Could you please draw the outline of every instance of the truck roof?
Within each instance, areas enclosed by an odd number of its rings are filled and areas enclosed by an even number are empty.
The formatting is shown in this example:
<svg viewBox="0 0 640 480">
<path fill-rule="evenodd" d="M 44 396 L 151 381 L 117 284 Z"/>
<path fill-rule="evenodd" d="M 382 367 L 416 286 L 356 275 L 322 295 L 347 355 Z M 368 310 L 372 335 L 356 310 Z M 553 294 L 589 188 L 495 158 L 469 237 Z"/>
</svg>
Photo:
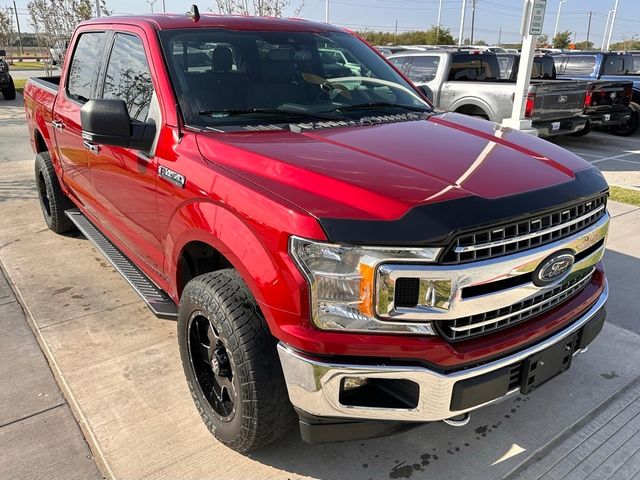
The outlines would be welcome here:
<svg viewBox="0 0 640 480">
<path fill-rule="evenodd" d="M 233 15 L 229 16 L 206 13 L 202 13 L 197 21 L 184 14 L 172 14 L 148 14 L 124 16 L 115 15 L 111 16 L 96 18 L 82 22 L 81 25 L 111 24 L 146 25 L 157 30 L 194 28 L 223 28 L 233 30 L 287 31 L 307 31 L 314 32 L 337 31 L 344 31 L 344 29 L 327 24 L 295 18 L 262 17 L 241 15 Z"/>
</svg>

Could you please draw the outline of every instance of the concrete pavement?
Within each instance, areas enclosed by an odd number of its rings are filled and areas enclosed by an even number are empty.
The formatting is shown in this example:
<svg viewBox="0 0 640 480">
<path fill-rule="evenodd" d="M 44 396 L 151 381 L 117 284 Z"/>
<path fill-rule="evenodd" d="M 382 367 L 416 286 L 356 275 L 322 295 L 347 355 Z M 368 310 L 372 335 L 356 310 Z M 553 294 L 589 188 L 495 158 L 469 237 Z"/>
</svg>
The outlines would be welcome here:
<svg viewBox="0 0 640 480">
<path fill-rule="evenodd" d="M 613 451 L 622 453 L 582 467 L 598 474 L 598 468 L 633 474 L 640 466 L 634 451 L 617 447 L 634 444 L 616 415 L 625 408 L 637 409 L 632 397 L 638 382 L 640 357 L 639 315 L 636 278 L 640 272 L 640 225 L 640 209 L 612 203 L 613 220 L 606 262 L 612 289 L 608 325 L 586 354 L 576 357 L 570 372 L 543 386 L 531 396 L 520 396 L 475 412 L 466 428 L 453 428 L 437 422 L 395 437 L 359 442 L 313 446 L 303 444 L 294 429 L 283 440 L 249 456 L 240 455 L 217 443 L 203 426 L 187 391 L 180 366 L 174 323 L 155 319 L 130 288 L 84 238 L 58 236 L 45 229 L 32 185 L 32 153 L 24 147 L 25 131 L 17 118 L 23 111 L 0 107 L 0 153 L 6 146 L 14 149 L 10 157 L 0 160 L 4 172 L 0 186 L 0 260 L 27 310 L 26 315 L 95 454 L 104 475 L 127 479 L 150 478 L 298 479 L 459 478 L 549 478 L 593 452 L 598 455 Z M 614 435 L 588 436 L 600 428 Z M 584 436 L 592 439 L 587 444 L 579 443 Z M 544 462 L 544 468 L 534 469 L 539 462 Z M 31 444 L 22 436 L 25 448 Z"/>
<path fill-rule="evenodd" d="M 59 388 L 18 302 L 4 276 L 0 270 L 0 329 L 3 333 L 0 339 L 0 385 L 0 465 L 0 480 L 37 479 L 83 480 L 103 478 L 93 461 L 91 452 Z"/>
</svg>

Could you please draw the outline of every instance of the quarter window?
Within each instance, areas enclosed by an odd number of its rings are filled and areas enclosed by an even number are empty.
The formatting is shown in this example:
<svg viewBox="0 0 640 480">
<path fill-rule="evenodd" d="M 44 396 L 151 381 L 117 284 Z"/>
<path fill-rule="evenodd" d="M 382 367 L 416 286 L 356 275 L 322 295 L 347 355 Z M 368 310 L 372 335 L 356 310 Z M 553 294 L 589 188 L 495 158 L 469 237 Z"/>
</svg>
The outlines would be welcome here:
<svg viewBox="0 0 640 480">
<path fill-rule="evenodd" d="M 100 64 L 99 57 L 105 36 L 104 32 L 83 33 L 79 38 L 76 46 L 69 71 L 69 79 L 67 83 L 67 87 L 68 95 L 76 101 L 85 102 L 91 98 L 93 88 L 97 79 Z"/>
<path fill-rule="evenodd" d="M 103 99 L 122 99 L 126 104 L 131 118 L 140 121 L 146 121 L 153 93 L 153 88 L 150 72 L 143 45 L 140 39 L 134 35 L 124 34 L 117 34 L 109 60 L 104 82 Z"/>
<path fill-rule="evenodd" d="M 573 56 L 568 56 L 563 73 L 567 75 L 571 75 L 588 76 L 592 75 L 596 64 L 596 57 L 583 55 L 584 56 L 575 56 L 571 55 Z"/>
</svg>

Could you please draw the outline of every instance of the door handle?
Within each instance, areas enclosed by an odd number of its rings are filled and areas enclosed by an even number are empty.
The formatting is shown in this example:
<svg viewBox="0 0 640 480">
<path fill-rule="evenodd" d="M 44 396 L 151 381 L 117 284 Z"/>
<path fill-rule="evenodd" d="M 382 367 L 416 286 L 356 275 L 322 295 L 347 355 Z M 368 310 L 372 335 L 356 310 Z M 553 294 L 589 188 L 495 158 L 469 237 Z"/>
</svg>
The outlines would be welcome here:
<svg viewBox="0 0 640 480">
<path fill-rule="evenodd" d="M 51 123 L 54 128 L 60 131 L 64 130 L 64 123 L 60 121 L 56 120 L 55 120 L 51 122 Z"/>
<path fill-rule="evenodd" d="M 96 155 L 99 153 L 100 147 L 99 145 L 93 143 L 86 140 L 84 140 L 83 143 L 84 147 L 92 153 Z"/>
</svg>

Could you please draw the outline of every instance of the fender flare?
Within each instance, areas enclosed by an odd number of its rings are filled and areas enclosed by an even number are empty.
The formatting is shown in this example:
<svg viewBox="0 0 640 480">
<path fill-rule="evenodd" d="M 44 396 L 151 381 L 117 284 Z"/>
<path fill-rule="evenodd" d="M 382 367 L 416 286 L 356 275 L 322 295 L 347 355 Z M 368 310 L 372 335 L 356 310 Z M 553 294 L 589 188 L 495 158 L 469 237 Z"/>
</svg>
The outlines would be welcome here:
<svg viewBox="0 0 640 480">
<path fill-rule="evenodd" d="M 488 116 L 490 121 L 495 121 L 496 116 L 493 110 L 490 105 L 486 102 L 480 99 L 471 97 L 463 97 L 456 100 L 449 108 L 450 111 L 455 112 L 460 108 L 466 106 L 471 105 L 482 109 Z"/>
</svg>

